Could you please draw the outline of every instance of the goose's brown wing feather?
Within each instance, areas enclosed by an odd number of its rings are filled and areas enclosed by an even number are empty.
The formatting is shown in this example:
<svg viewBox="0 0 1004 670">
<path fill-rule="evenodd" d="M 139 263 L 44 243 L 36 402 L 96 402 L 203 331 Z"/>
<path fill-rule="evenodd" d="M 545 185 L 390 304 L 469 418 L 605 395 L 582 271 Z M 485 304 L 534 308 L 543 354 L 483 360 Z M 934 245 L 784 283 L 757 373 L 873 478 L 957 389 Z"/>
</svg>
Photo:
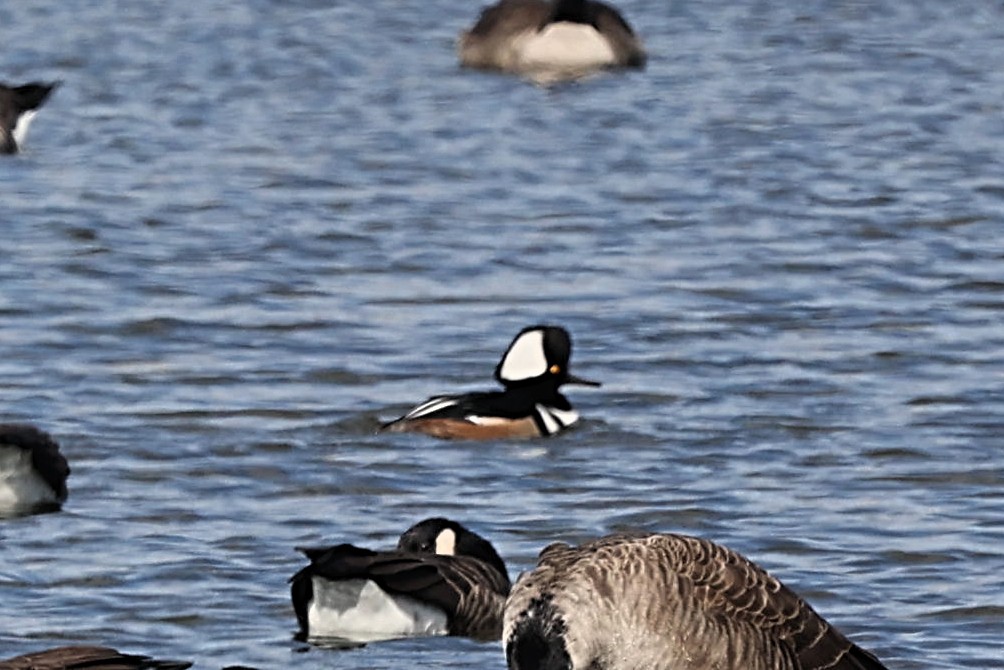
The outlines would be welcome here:
<svg viewBox="0 0 1004 670">
<path fill-rule="evenodd" d="M 111 648 L 92 646 L 66 646 L 28 654 L 5 660 L 0 662 L 0 670 L 183 670 L 191 667 L 192 663 L 172 661 L 160 661 L 141 655 L 125 654 Z"/>
<path fill-rule="evenodd" d="M 316 576 L 330 580 L 369 579 L 388 593 L 407 596 L 436 607 L 447 614 L 451 634 L 486 639 L 498 639 L 501 634 L 502 607 L 509 588 L 508 578 L 484 562 L 465 556 L 452 556 L 394 551 L 376 552 L 346 544 L 328 548 L 301 549 L 312 562 L 291 578 L 294 604 L 301 603 L 296 610 L 302 624 L 306 616 L 306 607 L 311 597 L 311 577 Z"/>
<path fill-rule="evenodd" d="M 824 619 L 802 598 L 763 569 L 736 552 L 708 541 L 697 538 L 670 535 L 654 536 L 651 541 L 663 547 L 675 570 L 690 579 L 696 596 L 714 610 L 735 621 L 744 621 L 789 645 L 797 658 L 800 670 L 877 670 L 883 667 L 874 656 L 858 647 Z"/>
<path fill-rule="evenodd" d="M 501 635 L 502 610 L 509 586 L 508 580 L 482 561 L 464 556 L 427 555 L 417 560 L 382 563 L 372 574 L 371 578 L 388 592 L 404 594 L 437 607 L 447 613 L 451 634 L 496 641 Z"/>
<path fill-rule="evenodd" d="M 378 552 L 346 544 L 325 548 L 299 548 L 312 562 L 293 576 L 290 581 L 295 583 L 314 576 L 334 581 L 353 579 L 371 579 L 387 592 L 413 596 L 422 600 L 429 600 L 445 609 L 454 607 L 460 596 L 452 590 L 446 588 L 442 557 L 434 554 L 417 554 L 395 551 Z"/>
<path fill-rule="evenodd" d="M 485 36 L 489 34 L 504 35 L 510 35 L 524 30 L 537 28 L 547 19 L 551 11 L 550 3 L 541 0 L 503 0 L 483 9 L 478 20 L 470 30 L 468 34 L 475 36 Z"/>
<path fill-rule="evenodd" d="M 607 37 L 609 43 L 614 50 L 618 63 L 624 66 L 641 68 L 645 66 L 647 58 L 644 48 L 629 24 L 617 10 L 610 6 L 603 3 L 594 2 L 595 8 L 594 20 L 596 28 L 599 32 Z"/>
<path fill-rule="evenodd" d="M 744 626 L 777 647 L 778 651 L 796 657 L 799 670 L 881 670 L 885 667 L 871 654 L 858 647 L 816 613 L 808 603 L 767 572 L 738 553 L 703 539 L 668 534 L 664 535 L 608 537 L 575 549 L 562 545 L 553 545 L 542 552 L 541 563 L 566 571 L 580 562 L 584 565 L 601 560 L 611 565 L 632 566 L 627 569 L 644 569 L 662 571 L 661 583 L 675 582 L 686 607 L 701 609 L 727 626 Z M 604 559 L 589 559 L 602 555 Z"/>
</svg>

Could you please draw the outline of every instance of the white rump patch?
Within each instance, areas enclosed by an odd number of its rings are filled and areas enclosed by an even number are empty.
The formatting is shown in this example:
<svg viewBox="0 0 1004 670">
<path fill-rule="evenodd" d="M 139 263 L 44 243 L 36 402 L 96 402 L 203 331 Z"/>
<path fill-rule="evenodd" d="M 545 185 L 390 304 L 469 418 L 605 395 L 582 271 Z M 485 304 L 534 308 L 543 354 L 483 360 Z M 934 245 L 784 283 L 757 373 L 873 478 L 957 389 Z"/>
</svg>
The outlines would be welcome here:
<svg viewBox="0 0 1004 670">
<path fill-rule="evenodd" d="M 37 114 L 37 110 L 27 110 L 18 117 L 12 131 L 15 143 L 21 148 L 26 139 L 28 127 L 31 122 Z"/>
<path fill-rule="evenodd" d="M 436 539 L 435 554 L 455 556 L 456 546 L 456 534 L 451 528 L 447 528 L 440 532 Z"/>
<path fill-rule="evenodd" d="M 309 632 L 311 638 L 338 638 L 359 642 L 364 642 L 414 636 L 436 636 L 448 634 L 447 617 L 444 612 L 406 596 L 393 596 L 380 589 L 373 581 L 361 579 L 332 581 L 313 576 L 312 581 L 314 593 L 308 609 Z"/>
<path fill-rule="evenodd" d="M 513 343 L 502 363 L 499 374 L 501 379 L 507 381 L 517 381 L 534 378 L 542 375 L 548 370 L 548 364 L 544 351 L 543 342 L 544 332 L 540 330 L 532 330 L 524 333 Z"/>
<path fill-rule="evenodd" d="M 436 412 L 442 409 L 453 406 L 458 405 L 458 398 L 451 396 L 443 396 L 431 399 L 419 405 L 406 414 L 404 419 L 416 419 Z"/>
<path fill-rule="evenodd" d="M 569 427 L 578 421 L 580 415 L 574 410 L 563 410 L 552 407 L 537 404 L 536 408 L 545 426 L 547 434 L 554 434 L 565 428 Z"/>
<path fill-rule="evenodd" d="M 524 39 L 520 52 L 520 59 L 524 69 L 531 70 L 585 71 L 615 65 L 616 57 L 607 39 L 591 25 L 564 21 L 550 24 L 541 31 L 529 34 Z"/>
<path fill-rule="evenodd" d="M 28 508 L 42 504 L 50 504 L 59 502 L 55 492 L 33 468 L 31 452 L 22 448 L 0 445 L 0 513 L 14 511 L 20 508 Z"/>
</svg>

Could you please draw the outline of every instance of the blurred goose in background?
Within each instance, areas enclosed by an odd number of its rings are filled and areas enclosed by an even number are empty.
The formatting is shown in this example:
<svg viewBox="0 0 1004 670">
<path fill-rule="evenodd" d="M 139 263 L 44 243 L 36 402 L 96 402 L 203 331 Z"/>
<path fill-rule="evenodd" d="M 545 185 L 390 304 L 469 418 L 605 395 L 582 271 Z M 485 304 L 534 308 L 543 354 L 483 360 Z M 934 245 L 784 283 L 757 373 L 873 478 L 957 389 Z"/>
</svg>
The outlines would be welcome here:
<svg viewBox="0 0 1004 670">
<path fill-rule="evenodd" d="M 71 472 L 66 460 L 60 452 L 58 443 L 47 433 L 31 425 L 25 424 L 0 424 L 0 516 L 6 516 L 56 510 L 67 498 L 66 480 Z"/>
<path fill-rule="evenodd" d="M 28 126 L 40 107 L 44 104 L 52 91 L 58 86 L 59 81 L 48 84 L 37 82 L 17 86 L 10 86 L 0 82 L 0 154 L 13 154 L 18 152 L 26 137 Z"/>
<path fill-rule="evenodd" d="M 643 45 L 628 23 L 614 7 L 598 0 L 501 0 L 496 4 L 484 9 L 474 26 L 460 35 L 458 47 L 461 66 L 522 74 L 542 83 L 573 79 L 603 69 L 644 67 L 647 57 Z"/>
<path fill-rule="evenodd" d="M 503 642 L 509 670 L 887 670 L 877 658 L 850 641 L 815 612 L 810 605 L 768 573 L 739 554 L 707 540 L 677 535 L 656 534 L 633 536 L 610 536 L 575 547 L 556 542 L 541 551 L 536 568 L 517 579 L 505 607 Z"/>
<path fill-rule="evenodd" d="M 28 654 L 0 661 L 0 670 L 184 670 L 192 666 L 190 662 L 160 661 L 146 656 L 121 653 L 112 648 L 92 646 L 66 646 Z"/>
<path fill-rule="evenodd" d="M 326 548 L 300 549 L 311 562 L 291 578 L 291 596 L 302 639 L 356 643 L 413 636 L 455 635 L 482 640 L 499 640 L 501 635 L 502 610 L 510 585 L 505 564 L 488 541 L 454 521 L 438 517 L 424 520 L 406 531 L 400 538 L 396 550 L 375 551 L 344 544 Z"/>
</svg>

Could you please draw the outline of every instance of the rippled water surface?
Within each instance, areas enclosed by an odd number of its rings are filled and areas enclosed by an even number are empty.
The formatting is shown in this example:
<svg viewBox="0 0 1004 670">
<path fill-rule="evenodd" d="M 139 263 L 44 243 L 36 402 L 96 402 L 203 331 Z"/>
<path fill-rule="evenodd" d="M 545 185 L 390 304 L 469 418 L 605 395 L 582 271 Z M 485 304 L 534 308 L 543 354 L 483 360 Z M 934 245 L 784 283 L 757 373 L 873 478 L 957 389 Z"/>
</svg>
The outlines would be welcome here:
<svg viewBox="0 0 1004 670">
<path fill-rule="evenodd" d="M 492 538 L 515 576 L 546 543 L 627 529 L 673 530 L 717 539 L 765 565 L 891 668 L 1004 668 L 1004 23 L 1001 3 L 619 1 L 652 53 L 649 69 L 545 90 L 514 78 L 458 70 L 452 40 L 477 14 L 478 2 L 106 2 L 35 0 L 0 4 L 0 79 L 64 81 L 33 124 L 25 154 L 0 160 L 0 420 L 33 421 L 57 436 L 74 470 L 64 512 L 0 522 L 0 653 L 8 656 L 73 640 L 195 660 L 198 669 L 239 663 L 264 668 L 503 668 L 499 647 L 454 639 L 399 641 L 341 653 L 297 644 L 286 580 L 303 563 L 293 546 L 349 541 L 383 547 L 420 517 L 450 514 Z M 535 322 L 563 323 L 575 336 L 574 371 L 605 382 L 601 389 L 568 389 L 585 421 L 569 434 L 538 442 L 442 443 L 420 436 L 376 436 L 373 428 L 433 393 L 488 387 L 498 358 L 516 330 Z"/>
</svg>

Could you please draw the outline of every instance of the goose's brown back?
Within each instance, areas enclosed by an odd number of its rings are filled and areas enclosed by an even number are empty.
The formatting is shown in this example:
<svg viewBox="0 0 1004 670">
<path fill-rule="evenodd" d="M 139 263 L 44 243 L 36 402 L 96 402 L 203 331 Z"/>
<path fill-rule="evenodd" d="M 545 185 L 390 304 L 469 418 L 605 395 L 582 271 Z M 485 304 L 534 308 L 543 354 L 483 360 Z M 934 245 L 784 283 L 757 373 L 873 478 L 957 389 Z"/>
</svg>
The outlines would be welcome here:
<svg viewBox="0 0 1004 670">
<path fill-rule="evenodd" d="M 193 664 L 187 662 L 167 661 L 159 661 L 146 656 L 122 653 L 112 648 L 95 646 L 65 646 L 28 654 L 0 661 L 0 670 L 184 670 Z"/>
<path fill-rule="evenodd" d="M 507 602 L 503 632 L 511 668 L 598 668 L 620 670 L 643 667 L 652 670 L 881 670 L 885 668 L 875 657 L 853 644 L 790 589 L 740 554 L 706 540 L 678 535 L 661 534 L 642 536 L 611 536 L 573 548 L 563 544 L 554 544 L 542 551 L 537 568 L 517 582 Z M 535 630 L 528 622 L 534 617 L 552 620 L 546 630 L 561 631 L 569 664 L 516 664 L 520 632 Z"/>
</svg>

